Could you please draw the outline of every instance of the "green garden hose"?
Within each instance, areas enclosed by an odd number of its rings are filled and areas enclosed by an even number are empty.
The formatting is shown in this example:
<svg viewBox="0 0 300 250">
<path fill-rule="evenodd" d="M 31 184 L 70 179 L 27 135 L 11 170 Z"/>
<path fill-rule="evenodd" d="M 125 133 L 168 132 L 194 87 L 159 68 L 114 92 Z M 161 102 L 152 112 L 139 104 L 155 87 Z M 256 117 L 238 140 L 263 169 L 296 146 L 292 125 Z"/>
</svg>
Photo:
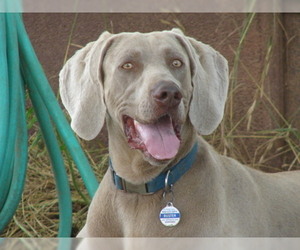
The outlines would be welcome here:
<svg viewBox="0 0 300 250">
<path fill-rule="evenodd" d="M 7 39 L 6 32 L 6 23 L 5 16 L 1 14 L 0 19 L 0 38 L 2 42 L 0 44 L 0 79 L 1 87 L 0 110 L 0 115 L 1 119 L 0 126 L 0 162 L 1 166 L 0 181 L 2 187 L 0 194 L 0 210 L 3 205 L 10 185 L 11 175 L 11 164 L 7 158 L 8 157 L 6 153 L 8 151 L 12 151 L 8 149 L 7 142 L 10 136 L 12 142 L 12 133 L 8 134 L 8 130 L 9 126 L 10 118 L 9 114 L 11 109 L 10 104 L 10 100 L 9 95 L 13 95 L 12 91 L 9 93 L 8 74 L 7 47 L 6 40 Z M 14 132 L 17 130 L 13 130 Z"/>
<path fill-rule="evenodd" d="M 60 220 L 58 237 L 69 237 L 71 233 L 72 217 L 72 212 L 71 195 L 66 170 L 63 159 L 55 132 L 54 125 L 67 148 L 77 167 L 90 196 L 93 196 L 98 186 L 98 182 L 84 154 L 61 109 L 36 56 L 25 29 L 22 19 L 21 14 L 15 13 L 0 13 L 0 111 L 0 181 L 1 185 L 0 198 L 0 233 L 2 232 L 13 216 L 20 201 L 24 186 L 26 173 L 28 144 L 25 109 L 25 88 L 28 89 L 29 95 L 41 128 L 41 130 L 51 161 L 58 192 Z"/>
<path fill-rule="evenodd" d="M 14 18 L 10 15 L 6 15 L 7 24 L 6 29 L 7 45 L 6 49 L 10 52 L 6 54 L 7 62 L 7 72 L 3 74 L 9 79 L 9 97 L 8 110 L 9 114 L 8 121 L 8 128 L 6 141 L 4 158 L 2 163 L 1 180 L 4 183 L 3 188 L 4 192 L 1 192 L 1 197 L 0 228 L 8 223 L 11 217 L 12 217 L 17 206 L 22 193 L 25 177 L 27 161 L 27 134 L 25 114 L 25 105 L 24 88 L 20 72 L 19 57 L 19 53 L 17 43 L 17 33 L 16 29 L 11 29 L 10 25 L 16 25 Z"/>
</svg>

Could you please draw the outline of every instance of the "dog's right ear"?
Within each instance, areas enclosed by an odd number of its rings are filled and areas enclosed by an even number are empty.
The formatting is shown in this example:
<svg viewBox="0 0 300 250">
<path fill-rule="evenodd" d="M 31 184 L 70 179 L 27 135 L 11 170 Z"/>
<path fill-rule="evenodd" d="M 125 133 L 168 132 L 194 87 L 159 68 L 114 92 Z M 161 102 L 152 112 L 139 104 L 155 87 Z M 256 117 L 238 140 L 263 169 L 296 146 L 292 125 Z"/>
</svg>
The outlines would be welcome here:
<svg viewBox="0 0 300 250">
<path fill-rule="evenodd" d="M 106 108 L 103 95 L 103 85 L 102 81 L 103 77 L 101 68 L 105 53 L 110 45 L 112 40 L 110 39 L 113 35 L 107 32 L 103 32 L 97 40 L 88 44 L 83 48 L 79 50 L 68 60 L 59 74 L 60 90 L 61 99 L 63 104 L 70 115 L 71 119 L 71 126 L 78 136 L 86 140 L 90 140 L 96 137 L 100 131 L 104 123 L 106 112 Z"/>
</svg>

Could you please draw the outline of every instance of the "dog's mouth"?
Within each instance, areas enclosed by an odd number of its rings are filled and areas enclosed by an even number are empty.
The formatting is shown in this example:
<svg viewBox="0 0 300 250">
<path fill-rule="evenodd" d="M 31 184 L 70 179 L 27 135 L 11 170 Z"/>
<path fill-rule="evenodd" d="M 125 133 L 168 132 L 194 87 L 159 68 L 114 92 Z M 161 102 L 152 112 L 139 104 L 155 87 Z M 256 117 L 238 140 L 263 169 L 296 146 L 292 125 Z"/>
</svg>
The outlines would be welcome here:
<svg viewBox="0 0 300 250">
<path fill-rule="evenodd" d="M 137 149 L 142 151 L 146 156 L 151 157 L 155 159 L 160 161 L 165 160 L 169 160 L 175 157 L 179 149 L 181 139 L 180 134 L 181 126 L 174 121 L 168 114 L 164 116 L 152 123 L 146 124 L 141 123 L 126 115 L 123 116 L 124 131 L 127 138 L 128 144 L 132 149 Z"/>
</svg>

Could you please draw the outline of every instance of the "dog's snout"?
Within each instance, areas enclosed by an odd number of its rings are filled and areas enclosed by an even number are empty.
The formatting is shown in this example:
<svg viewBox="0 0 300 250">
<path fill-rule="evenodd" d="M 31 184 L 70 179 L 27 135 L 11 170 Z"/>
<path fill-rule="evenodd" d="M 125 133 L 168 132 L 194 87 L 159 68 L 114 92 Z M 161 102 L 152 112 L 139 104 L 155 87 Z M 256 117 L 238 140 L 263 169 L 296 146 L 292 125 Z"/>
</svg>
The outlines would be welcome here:
<svg viewBox="0 0 300 250">
<path fill-rule="evenodd" d="M 167 81 L 163 81 L 159 82 L 153 87 L 151 92 L 152 96 L 153 99 L 158 106 L 164 108 L 176 108 L 179 104 L 182 98 L 182 95 L 179 89 L 175 84 L 175 83 Z"/>
</svg>

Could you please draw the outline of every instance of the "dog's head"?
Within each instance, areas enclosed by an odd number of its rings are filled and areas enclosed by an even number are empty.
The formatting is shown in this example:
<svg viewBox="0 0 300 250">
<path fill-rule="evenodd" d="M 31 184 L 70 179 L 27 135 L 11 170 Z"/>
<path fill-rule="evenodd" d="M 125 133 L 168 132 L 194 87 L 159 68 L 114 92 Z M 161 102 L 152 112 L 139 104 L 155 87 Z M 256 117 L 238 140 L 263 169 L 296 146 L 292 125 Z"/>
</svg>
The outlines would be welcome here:
<svg viewBox="0 0 300 250">
<path fill-rule="evenodd" d="M 182 134 L 184 130 L 191 127 L 186 124 L 192 125 L 199 134 L 206 135 L 212 133 L 219 124 L 223 116 L 228 86 L 228 68 L 226 59 L 211 47 L 186 36 L 178 28 L 169 31 L 146 33 L 122 33 L 114 35 L 107 32 L 103 33 L 97 41 L 90 43 L 76 53 L 65 65 L 60 74 L 60 91 L 62 100 L 72 119 L 71 125 L 74 131 L 83 139 L 90 140 L 97 136 L 103 126 L 106 115 L 115 126 L 116 133 L 120 132 L 131 148 L 140 150 L 148 161 L 168 161 L 175 157 L 182 143 Z M 185 138 L 186 141 L 194 138 Z"/>
</svg>

